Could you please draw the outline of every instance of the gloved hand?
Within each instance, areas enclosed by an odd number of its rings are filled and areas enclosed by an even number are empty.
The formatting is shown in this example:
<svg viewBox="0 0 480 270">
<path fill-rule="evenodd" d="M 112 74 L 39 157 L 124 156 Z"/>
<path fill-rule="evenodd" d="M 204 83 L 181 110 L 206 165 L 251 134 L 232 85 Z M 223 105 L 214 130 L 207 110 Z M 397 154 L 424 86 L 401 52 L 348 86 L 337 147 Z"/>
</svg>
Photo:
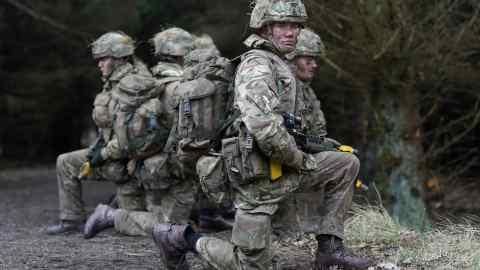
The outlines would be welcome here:
<svg viewBox="0 0 480 270">
<path fill-rule="evenodd" d="M 97 167 L 103 165 L 106 160 L 107 159 L 103 156 L 102 151 L 105 148 L 101 147 L 103 148 L 92 149 L 95 151 L 90 151 L 87 157 L 92 168 Z"/>
<path fill-rule="evenodd" d="M 102 150 L 104 149 L 106 144 L 105 143 L 103 139 L 103 137 L 99 136 L 94 144 L 90 146 L 87 156 L 87 160 L 89 161 L 90 165 L 90 167 L 97 167 L 102 165 L 106 159 L 102 154 Z"/>
</svg>

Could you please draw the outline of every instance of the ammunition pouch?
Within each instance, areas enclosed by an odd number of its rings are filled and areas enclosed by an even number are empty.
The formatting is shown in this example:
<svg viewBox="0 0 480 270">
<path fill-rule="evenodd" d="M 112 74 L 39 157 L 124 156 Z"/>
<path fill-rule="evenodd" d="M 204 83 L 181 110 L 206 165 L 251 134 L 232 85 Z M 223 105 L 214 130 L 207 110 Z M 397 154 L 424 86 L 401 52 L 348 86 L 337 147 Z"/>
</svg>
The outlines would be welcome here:
<svg viewBox="0 0 480 270">
<path fill-rule="evenodd" d="M 222 153 L 225 159 L 225 167 L 229 181 L 235 186 L 236 185 L 240 186 L 252 183 L 260 179 L 264 179 L 269 177 L 269 160 L 258 148 L 254 142 L 250 142 L 244 138 L 240 137 L 232 137 L 234 138 L 222 139 Z"/>
<path fill-rule="evenodd" d="M 231 200 L 231 194 L 229 186 L 226 177 L 225 173 L 224 160 L 221 155 L 217 155 L 213 156 L 209 155 L 200 157 L 196 165 L 196 171 L 199 178 L 201 188 L 204 193 L 211 203 L 221 206 L 226 206 L 230 204 Z"/>
</svg>

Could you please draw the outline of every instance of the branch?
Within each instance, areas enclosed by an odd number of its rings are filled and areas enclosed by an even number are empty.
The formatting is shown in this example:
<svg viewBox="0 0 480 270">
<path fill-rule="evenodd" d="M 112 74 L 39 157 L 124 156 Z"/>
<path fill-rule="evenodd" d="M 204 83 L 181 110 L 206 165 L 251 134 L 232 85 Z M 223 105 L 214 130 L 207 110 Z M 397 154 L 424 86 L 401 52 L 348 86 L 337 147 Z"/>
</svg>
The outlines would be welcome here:
<svg viewBox="0 0 480 270">
<path fill-rule="evenodd" d="M 480 110 L 478 110 L 480 102 L 478 100 L 475 106 L 475 112 L 469 117 L 463 117 L 456 121 L 453 122 L 455 123 L 450 123 L 449 126 L 453 126 L 456 122 L 460 122 L 459 120 L 463 120 L 468 118 L 473 117 L 473 119 L 469 127 L 467 127 L 460 133 L 449 139 L 450 140 L 440 147 L 437 148 L 435 143 L 433 143 L 429 150 L 426 152 L 425 156 L 431 158 L 433 158 L 445 152 L 453 145 L 457 143 L 462 139 L 469 133 L 474 129 L 475 129 L 480 121 Z M 440 133 L 441 132 L 437 132 L 434 134 L 439 135 Z"/>
<path fill-rule="evenodd" d="M 6 0 L 6 2 L 10 4 L 19 10 L 29 15 L 35 19 L 43 22 L 57 29 L 71 34 L 78 38 L 79 38 L 83 41 L 88 41 L 91 35 L 88 33 L 80 31 L 74 30 L 65 25 L 61 23 L 56 22 L 56 21 L 49 17 L 41 14 L 30 8 L 22 4 L 16 0 Z"/>
<path fill-rule="evenodd" d="M 16 92 L 12 90 L 5 89 L 1 89 L 0 92 L 0 96 L 10 96 L 20 98 L 24 98 L 22 99 L 28 98 L 30 98 L 35 95 L 30 94 L 32 93 L 28 94 L 24 93 Z"/>
<path fill-rule="evenodd" d="M 373 57 L 373 60 L 376 61 L 380 59 L 388 50 L 394 43 L 397 38 L 399 33 L 400 33 L 400 28 L 398 28 L 394 33 L 392 36 L 388 41 L 382 48 L 382 50 Z"/>
</svg>

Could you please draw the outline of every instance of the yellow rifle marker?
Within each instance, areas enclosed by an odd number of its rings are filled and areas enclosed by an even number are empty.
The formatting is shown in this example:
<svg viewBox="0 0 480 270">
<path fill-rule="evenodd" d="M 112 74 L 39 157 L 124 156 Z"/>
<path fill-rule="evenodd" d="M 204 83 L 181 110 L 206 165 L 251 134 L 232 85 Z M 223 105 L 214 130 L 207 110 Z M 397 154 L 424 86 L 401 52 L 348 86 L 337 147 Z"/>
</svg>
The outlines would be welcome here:
<svg viewBox="0 0 480 270">
<path fill-rule="evenodd" d="M 361 179 L 357 178 L 355 181 L 355 188 L 358 189 L 359 189 L 366 192 L 369 190 L 368 186 L 363 183 Z"/>
<path fill-rule="evenodd" d="M 79 179 L 84 179 L 88 177 L 92 174 L 93 170 L 89 161 L 87 161 L 81 166 L 79 175 L 78 176 Z"/>
<path fill-rule="evenodd" d="M 282 166 L 279 162 L 272 159 L 270 159 L 270 173 L 271 181 L 277 181 L 282 175 Z"/>
<path fill-rule="evenodd" d="M 340 145 L 338 148 L 339 151 L 343 152 L 354 153 L 355 149 L 354 151 L 353 147 L 346 145 Z"/>
</svg>

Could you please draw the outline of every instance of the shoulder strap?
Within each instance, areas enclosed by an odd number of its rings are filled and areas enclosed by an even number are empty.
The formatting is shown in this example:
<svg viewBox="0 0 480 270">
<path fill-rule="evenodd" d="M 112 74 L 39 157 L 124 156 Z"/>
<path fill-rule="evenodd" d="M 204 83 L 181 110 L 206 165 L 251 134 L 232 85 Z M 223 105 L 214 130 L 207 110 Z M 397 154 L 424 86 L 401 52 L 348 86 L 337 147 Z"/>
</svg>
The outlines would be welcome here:
<svg viewBox="0 0 480 270">
<path fill-rule="evenodd" d="M 215 135 L 212 140 L 209 148 L 211 149 L 215 149 L 219 144 L 223 134 L 227 129 L 231 125 L 232 125 L 237 118 L 240 117 L 241 113 L 240 110 L 236 109 L 235 109 L 232 114 L 230 114 L 228 118 L 225 120 L 220 128 L 215 134 Z"/>
</svg>

